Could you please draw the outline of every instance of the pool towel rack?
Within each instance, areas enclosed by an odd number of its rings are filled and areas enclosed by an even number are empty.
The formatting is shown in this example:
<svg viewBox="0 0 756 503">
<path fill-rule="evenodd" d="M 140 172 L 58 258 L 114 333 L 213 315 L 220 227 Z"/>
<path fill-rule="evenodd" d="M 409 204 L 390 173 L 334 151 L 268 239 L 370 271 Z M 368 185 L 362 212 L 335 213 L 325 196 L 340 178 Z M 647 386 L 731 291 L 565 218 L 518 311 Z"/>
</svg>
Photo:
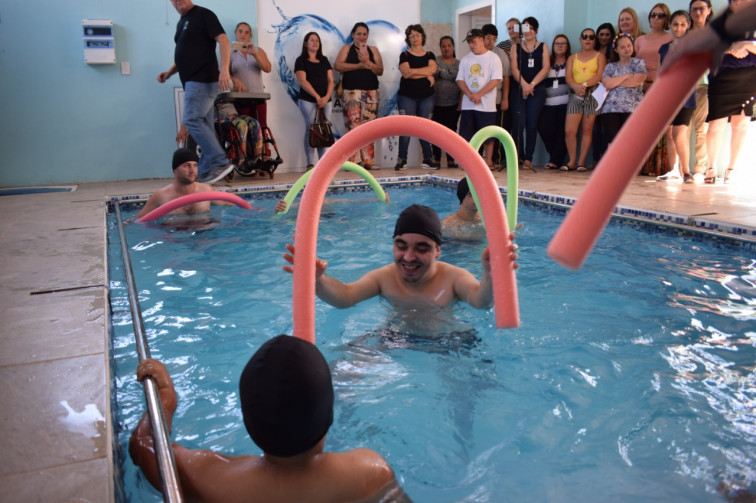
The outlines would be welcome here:
<svg viewBox="0 0 756 503">
<path fill-rule="evenodd" d="M 170 442 L 163 410 L 156 383 L 150 377 L 144 380 L 144 389 L 151 426 L 164 502 L 183 502 L 176 472 L 176 466 Z M 129 253 L 129 249 L 123 227 L 123 223 L 120 208 L 120 202 L 115 202 L 115 209 L 124 267 L 124 273 L 127 283 L 130 307 L 138 354 L 140 362 L 146 358 L 150 358 L 149 346 L 145 334 L 144 324 L 137 293 Z"/>
</svg>

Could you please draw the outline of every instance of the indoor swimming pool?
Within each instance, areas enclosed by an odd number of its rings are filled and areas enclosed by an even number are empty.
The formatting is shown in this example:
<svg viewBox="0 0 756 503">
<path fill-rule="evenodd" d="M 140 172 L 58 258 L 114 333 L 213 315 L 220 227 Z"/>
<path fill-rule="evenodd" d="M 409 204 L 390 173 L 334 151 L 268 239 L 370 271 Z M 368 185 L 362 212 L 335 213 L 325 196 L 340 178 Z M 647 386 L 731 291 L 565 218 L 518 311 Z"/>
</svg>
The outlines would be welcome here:
<svg viewBox="0 0 756 503">
<path fill-rule="evenodd" d="M 691 502 L 725 501 L 739 491 L 756 489 L 756 246 L 630 221 L 610 223 L 581 270 L 566 269 L 545 256 L 548 244 L 564 217 L 563 208 L 528 202 L 519 208 L 517 279 L 521 328 L 497 331 L 492 310 L 479 311 L 460 304 L 452 309 L 418 313 L 396 312 L 386 302 L 376 298 L 343 311 L 316 301 L 317 344 L 331 366 L 336 394 L 334 419 L 325 450 L 374 449 L 389 461 L 406 492 L 416 502 L 586 501 L 641 502 L 673 500 Z M 255 210 L 216 206 L 202 225 L 129 224 L 125 229 L 152 357 L 163 361 L 172 375 L 180 401 L 173 422 L 173 440 L 185 446 L 234 454 L 260 454 L 243 427 L 237 392 L 239 374 L 251 355 L 263 341 L 292 329 L 291 275 L 282 271 L 284 246 L 292 240 L 298 208 L 277 217 L 272 208 L 282 194 L 263 194 L 250 200 Z M 392 260 L 392 233 L 397 214 L 409 204 L 429 204 L 443 217 L 459 207 L 453 187 L 420 182 L 404 188 L 388 187 L 391 203 L 378 202 L 370 191 L 334 192 L 324 204 L 318 239 L 318 256 L 329 261 L 328 274 L 347 282 Z M 123 494 L 127 501 L 162 501 L 159 495 L 128 459 L 128 437 L 145 409 L 142 388 L 134 376 L 138 361 L 115 219 L 110 216 L 108 249 L 116 442 L 120 447 Z M 440 260 L 464 267 L 480 278 L 483 242 L 444 242 Z M 137 207 L 124 209 L 124 217 L 136 214 Z"/>
</svg>

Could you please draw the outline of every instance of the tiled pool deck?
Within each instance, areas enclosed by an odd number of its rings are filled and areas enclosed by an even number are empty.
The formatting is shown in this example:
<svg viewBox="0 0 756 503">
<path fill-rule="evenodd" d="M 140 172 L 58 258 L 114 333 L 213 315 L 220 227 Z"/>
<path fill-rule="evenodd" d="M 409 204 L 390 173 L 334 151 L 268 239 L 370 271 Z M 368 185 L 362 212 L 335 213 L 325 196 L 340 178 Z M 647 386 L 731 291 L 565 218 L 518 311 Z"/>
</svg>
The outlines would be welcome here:
<svg viewBox="0 0 756 503">
<path fill-rule="evenodd" d="M 165 179 L 81 184 L 73 191 L 0 196 L 0 302 L 3 322 L 0 334 L 0 417 L 3 456 L 0 465 L 0 502 L 39 501 L 105 502 L 113 499 L 109 377 L 105 201 L 128 195 L 147 195 L 169 182 Z M 687 185 L 656 182 L 654 178 L 636 177 L 620 201 L 619 214 L 705 229 L 756 241 L 756 172 L 748 179 L 729 185 Z M 566 173 L 540 170 L 520 172 L 519 185 L 521 196 L 559 204 L 571 204 L 579 195 L 591 173 Z M 277 173 L 274 180 L 248 178 L 217 186 L 220 190 L 294 183 L 299 173 Z M 434 171 L 410 169 L 400 177 L 430 176 L 457 180 L 463 173 L 457 169 Z M 378 178 L 395 177 L 393 168 L 372 172 Z M 506 185 L 506 172 L 494 174 L 501 185 Z M 350 172 L 339 172 L 337 180 L 357 177 Z"/>
</svg>

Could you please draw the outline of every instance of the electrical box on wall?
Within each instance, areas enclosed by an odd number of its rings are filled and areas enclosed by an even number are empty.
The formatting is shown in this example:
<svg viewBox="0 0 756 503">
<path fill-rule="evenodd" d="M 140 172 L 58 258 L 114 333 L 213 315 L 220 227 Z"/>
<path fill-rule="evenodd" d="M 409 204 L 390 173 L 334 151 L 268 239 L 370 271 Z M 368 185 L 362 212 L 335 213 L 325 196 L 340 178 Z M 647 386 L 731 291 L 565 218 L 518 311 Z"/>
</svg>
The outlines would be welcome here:
<svg viewBox="0 0 756 503">
<path fill-rule="evenodd" d="M 84 59 L 87 64 L 115 64 L 116 62 L 113 29 L 113 21 L 102 19 L 82 19 L 84 54 Z"/>
</svg>

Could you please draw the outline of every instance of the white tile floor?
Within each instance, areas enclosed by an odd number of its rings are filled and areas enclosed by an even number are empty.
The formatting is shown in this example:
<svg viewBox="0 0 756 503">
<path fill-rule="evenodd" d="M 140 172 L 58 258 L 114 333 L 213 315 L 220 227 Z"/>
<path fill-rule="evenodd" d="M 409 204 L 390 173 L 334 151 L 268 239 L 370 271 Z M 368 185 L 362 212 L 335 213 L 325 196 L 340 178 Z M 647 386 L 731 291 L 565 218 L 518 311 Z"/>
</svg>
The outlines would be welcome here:
<svg viewBox="0 0 756 503">
<path fill-rule="evenodd" d="M 2 309 L 2 327 L 0 331 L 0 433 L 3 455 L 0 464 L 0 502 L 39 501 L 112 501 L 113 489 L 108 360 L 105 201 L 115 195 L 148 194 L 167 183 L 166 179 L 82 184 L 73 192 L 0 196 L 0 305 Z M 635 177 L 619 204 L 691 216 L 703 215 L 712 220 L 756 228 L 756 192 L 753 178 L 729 185 L 688 185 L 657 183 L 654 178 Z M 577 198 L 591 173 L 565 173 L 538 169 L 537 174 L 529 171 L 520 173 L 520 189 Z M 293 183 L 299 173 L 277 173 L 273 183 Z M 269 184 L 268 178 L 234 180 L 233 186 Z M 444 169 L 432 174 L 460 179 L 462 171 Z M 393 168 L 372 172 L 379 177 L 394 176 Z M 494 174 L 501 185 L 506 183 L 506 172 Z M 429 174 L 425 170 L 411 169 L 404 174 Z M 341 171 L 337 178 L 356 176 Z"/>
</svg>

